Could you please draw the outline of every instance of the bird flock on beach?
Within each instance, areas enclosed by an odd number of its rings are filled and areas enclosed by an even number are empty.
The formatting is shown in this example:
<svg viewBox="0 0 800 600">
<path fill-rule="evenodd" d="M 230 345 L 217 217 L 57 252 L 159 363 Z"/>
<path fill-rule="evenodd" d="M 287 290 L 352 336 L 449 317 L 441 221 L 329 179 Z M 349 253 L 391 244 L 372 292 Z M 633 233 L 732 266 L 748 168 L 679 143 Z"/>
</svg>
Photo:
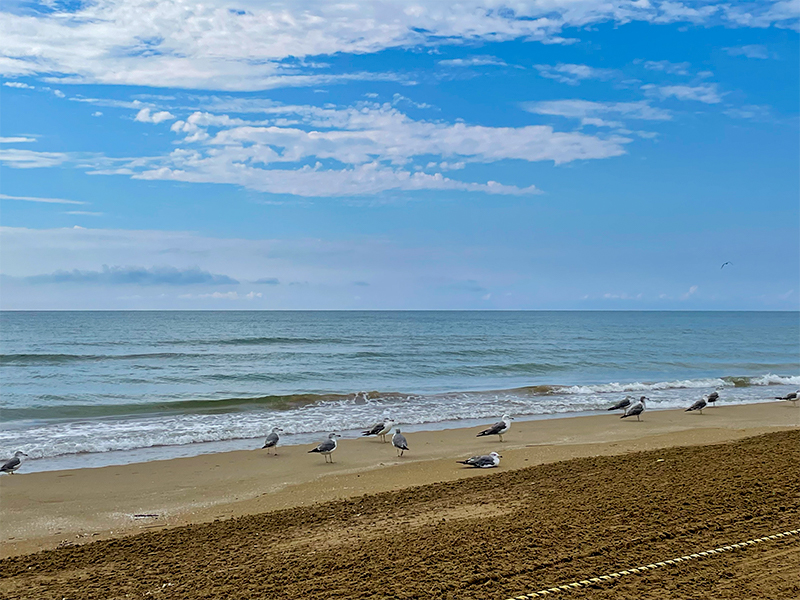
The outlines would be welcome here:
<svg viewBox="0 0 800 600">
<path fill-rule="evenodd" d="M 391 418 L 387 417 L 361 432 L 363 437 L 379 437 L 383 443 L 390 441 L 399 459 L 410 449 L 407 438 L 402 434 L 397 422 Z M 611 411 L 622 410 L 621 419 L 636 417 L 636 421 L 641 421 L 649 400 L 645 395 L 638 399 L 627 396 L 606 410 Z M 455 462 L 474 468 L 493 468 L 499 466 L 501 455 L 495 451 L 485 455 L 478 455 Z M 326 463 L 333 463 L 332 453 L 338 448 L 337 438 L 343 437 L 335 432 L 330 432 L 326 439 L 307 452 L 322 454 Z M 503 437 L 510 429 L 513 418 L 505 413 L 499 421 L 479 432 L 476 437 L 498 436 L 500 442 L 504 442 Z M 703 414 L 703 410 L 709 406 L 714 407 L 720 399 L 719 389 L 703 396 L 691 404 L 685 411 Z M 27 454 L 21 451 L 16 451 L 13 457 L 3 463 L 0 467 L 0 474 L 14 474 L 21 466 Z M 280 441 L 280 434 L 284 429 L 275 426 L 267 436 L 262 447 L 272 454 L 277 455 L 276 449 Z M 800 397 L 800 390 L 773 399 L 792 402 L 795 407 Z M 390 440 L 386 439 L 392 433 Z"/>
</svg>

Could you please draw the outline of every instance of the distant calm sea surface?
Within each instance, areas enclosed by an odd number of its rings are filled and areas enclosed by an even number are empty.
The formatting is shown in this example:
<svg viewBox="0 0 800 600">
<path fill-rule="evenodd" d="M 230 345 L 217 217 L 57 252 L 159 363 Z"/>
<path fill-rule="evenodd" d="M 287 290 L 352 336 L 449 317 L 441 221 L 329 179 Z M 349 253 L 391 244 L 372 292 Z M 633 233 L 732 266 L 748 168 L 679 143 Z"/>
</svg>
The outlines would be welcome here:
<svg viewBox="0 0 800 600">
<path fill-rule="evenodd" d="M 388 414 L 412 431 L 486 422 L 506 412 L 522 418 L 600 411 L 627 394 L 647 394 L 653 409 L 685 406 L 703 394 L 721 387 L 722 404 L 764 401 L 800 388 L 800 313 L 763 312 L 242 312 L 0 312 L 0 458 L 21 449 L 35 459 L 26 465 L 26 471 L 122 463 L 252 447 L 275 425 L 285 429 L 284 443 L 307 443 L 332 430 L 351 434 Z"/>
</svg>

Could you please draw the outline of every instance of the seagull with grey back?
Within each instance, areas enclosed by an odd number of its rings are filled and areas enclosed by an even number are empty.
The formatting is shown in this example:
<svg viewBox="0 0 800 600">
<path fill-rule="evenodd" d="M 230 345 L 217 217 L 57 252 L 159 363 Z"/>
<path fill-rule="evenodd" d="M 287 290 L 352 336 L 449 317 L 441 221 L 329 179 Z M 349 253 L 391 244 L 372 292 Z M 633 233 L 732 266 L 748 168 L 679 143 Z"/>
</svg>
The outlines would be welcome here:
<svg viewBox="0 0 800 600">
<path fill-rule="evenodd" d="M 362 432 L 362 436 L 380 436 L 384 443 L 387 441 L 385 436 L 390 433 L 395 423 L 392 419 L 387 417 L 383 421 L 376 423 L 369 429 Z"/>
<path fill-rule="evenodd" d="M 323 441 L 315 448 L 309 451 L 309 453 L 321 453 L 325 458 L 325 462 L 333 463 L 331 454 L 337 449 L 338 444 L 336 438 L 341 436 L 336 433 L 330 433 L 327 440 Z M 330 462 L 328 459 L 330 456 Z"/>
<path fill-rule="evenodd" d="M 624 409 L 630 406 L 634 398 L 631 396 L 627 396 L 622 400 L 621 400 L 611 407 L 606 410 L 610 411 Z"/>
<path fill-rule="evenodd" d="M 690 407 L 685 410 L 685 412 L 698 411 L 702 414 L 702 410 L 706 407 L 707 403 L 705 397 L 700 399 L 699 399 L 693 403 Z"/>
<path fill-rule="evenodd" d="M 399 427 L 395 429 L 395 433 L 392 437 L 392 444 L 397 450 L 398 456 L 402 457 L 405 450 L 409 450 L 406 438 L 402 435 Z"/>
<path fill-rule="evenodd" d="M 718 391 L 714 391 L 706 396 L 704 398 L 708 404 L 709 404 L 713 407 L 720 397 Z"/>
<path fill-rule="evenodd" d="M 623 418 L 635 416 L 637 417 L 637 421 L 640 421 L 640 415 L 645 411 L 646 407 L 646 402 L 647 398 L 643 395 L 640 399 L 626 409 L 624 414 L 619 418 Z"/>
<path fill-rule="evenodd" d="M 12 474 L 19 469 L 23 461 L 23 457 L 27 457 L 28 455 L 21 451 L 15 451 L 14 457 L 4 463 L 0 468 L 0 473 Z"/>
<path fill-rule="evenodd" d="M 800 399 L 800 390 L 792 392 L 782 397 L 775 397 L 775 399 L 782 400 L 791 401 L 796 407 L 798 399 Z"/>
<path fill-rule="evenodd" d="M 488 428 L 479 433 L 476 437 L 479 437 L 493 435 L 498 435 L 501 442 L 503 442 L 503 436 L 510 428 L 513 418 L 508 415 L 503 415 L 501 420 Z"/>
<path fill-rule="evenodd" d="M 279 441 L 279 437 L 278 432 L 284 431 L 278 427 L 274 427 L 271 432 L 267 436 L 264 444 L 261 449 L 268 449 L 269 454 L 269 449 L 273 449 L 277 447 Z"/>
<path fill-rule="evenodd" d="M 463 461 L 456 461 L 457 463 L 466 465 L 477 468 L 491 468 L 499 466 L 501 456 L 496 452 L 491 452 L 489 455 L 475 456 Z"/>
</svg>

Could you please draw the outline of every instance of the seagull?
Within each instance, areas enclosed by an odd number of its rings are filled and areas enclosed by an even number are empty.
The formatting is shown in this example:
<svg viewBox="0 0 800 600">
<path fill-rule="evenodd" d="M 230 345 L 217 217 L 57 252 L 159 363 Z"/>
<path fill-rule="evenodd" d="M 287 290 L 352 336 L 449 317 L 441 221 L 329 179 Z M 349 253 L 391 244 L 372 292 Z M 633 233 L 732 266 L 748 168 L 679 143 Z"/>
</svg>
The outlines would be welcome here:
<svg viewBox="0 0 800 600">
<path fill-rule="evenodd" d="M 507 415 L 503 415 L 502 420 L 496 423 L 495 424 L 479 433 L 476 437 L 479 437 L 491 435 L 498 435 L 502 443 L 503 440 L 503 436 L 510 428 L 513 418 Z"/>
<path fill-rule="evenodd" d="M 399 427 L 394 431 L 396 431 L 391 440 L 392 444 L 398 451 L 398 456 L 403 456 L 404 451 L 409 450 L 405 436 L 402 435 Z"/>
<path fill-rule="evenodd" d="M 463 461 L 456 461 L 457 463 L 479 468 L 491 468 L 499 466 L 501 456 L 496 452 L 491 452 L 489 455 L 475 456 Z"/>
<path fill-rule="evenodd" d="M 362 431 L 362 436 L 370 436 L 375 435 L 380 436 L 384 443 L 387 441 L 385 437 L 388 433 L 390 433 L 395 423 L 392 419 L 387 417 L 382 421 L 375 424 L 368 430 Z"/>
<path fill-rule="evenodd" d="M 23 457 L 27 457 L 28 455 L 21 451 L 15 451 L 14 457 L 4 463 L 0 468 L 0 473 L 5 473 L 12 474 L 19 469 L 22 463 Z"/>
<path fill-rule="evenodd" d="M 275 427 L 267 437 L 263 446 L 262 445 L 262 449 L 269 449 L 277 447 L 279 441 L 279 437 L 278 433 L 283 431 L 281 428 Z"/>
<path fill-rule="evenodd" d="M 721 267 L 722 270 L 726 265 L 731 265 L 732 263 L 728 261 L 728 262 L 723 263 Z"/>
<path fill-rule="evenodd" d="M 719 392 L 715 391 L 710 394 L 704 397 L 707 402 L 713 406 L 714 406 L 716 402 L 720 397 Z"/>
<path fill-rule="evenodd" d="M 800 399 L 800 390 L 790 393 L 785 396 L 781 397 L 775 397 L 775 399 L 791 401 L 796 407 L 798 399 Z"/>
<path fill-rule="evenodd" d="M 618 402 L 613 406 L 607 409 L 609 411 L 615 410 L 624 409 L 631 405 L 633 399 L 631 396 L 627 396 L 623 399 Z"/>
<path fill-rule="evenodd" d="M 694 402 L 690 407 L 685 410 L 685 412 L 696 411 L 700 410 L 701 415 L 703 409 L 707 404 L 705 397 Z"/>
<path fill-rule="evenodd" d="M 640 415 L 646 410 L 645 402 L 647 399 L 644 395 L 639 400 L 627 408 L 621 418 L 636 416 L 638 421 L 640 421 Z"/>
<path fill-rule="evenodd" d="M 338 445 L 336 439 L 338 437 L 342 437 L 336 433 L 330 433 L 327 440 L 323 441 L 315 448 L 309 451 L 309 453 L 322 453 L 325 457 L 325 462 L 333 463 L 331 454 L 335 451 Z M 330 461 L 327 460 L 330 457 Z"/>
</svg>

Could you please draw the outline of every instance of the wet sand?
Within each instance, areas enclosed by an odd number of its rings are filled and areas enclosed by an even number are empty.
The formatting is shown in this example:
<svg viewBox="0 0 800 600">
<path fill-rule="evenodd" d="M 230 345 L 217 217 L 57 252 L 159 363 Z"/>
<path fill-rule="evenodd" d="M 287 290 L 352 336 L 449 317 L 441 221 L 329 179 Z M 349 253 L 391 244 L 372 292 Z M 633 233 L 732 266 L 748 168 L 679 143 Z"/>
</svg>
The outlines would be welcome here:
<svg viewBox="0 0 800 600">
<path fill-rule="evenodd" d="M 497 450 L 504 456 L 500 469 L 504 471 L 579 457 L 603 456 L 676 446 L 719 443 L 800 426 L 800 408 L 780 402 L 755 405 L 723 406 L 706 409 L 703 414 L 672 410 L 646 412 L 642 423 L 611 413 L 592 416 L 515 423 L 502 444 L 497 438 L 475 438 L 478 429 L 420 432 L 407 435 L 411 450 L 398 459 L 392 446 L 373 438 L 341 441 L 332 464 L 325 464 L 320 454 L 308 454 L 308 446 L 279 447 L 275 457 L 260 449 L 120 466 L 27 474 L 0 477 L 0 522 L 2 526 L 2 556 L 11 556 L 64 545 L 83 543 L 146 531 L 248 515 L 434 483 L 484 476 L 492 471 L 463 469 L 454 460 Z"/>
</svg>

